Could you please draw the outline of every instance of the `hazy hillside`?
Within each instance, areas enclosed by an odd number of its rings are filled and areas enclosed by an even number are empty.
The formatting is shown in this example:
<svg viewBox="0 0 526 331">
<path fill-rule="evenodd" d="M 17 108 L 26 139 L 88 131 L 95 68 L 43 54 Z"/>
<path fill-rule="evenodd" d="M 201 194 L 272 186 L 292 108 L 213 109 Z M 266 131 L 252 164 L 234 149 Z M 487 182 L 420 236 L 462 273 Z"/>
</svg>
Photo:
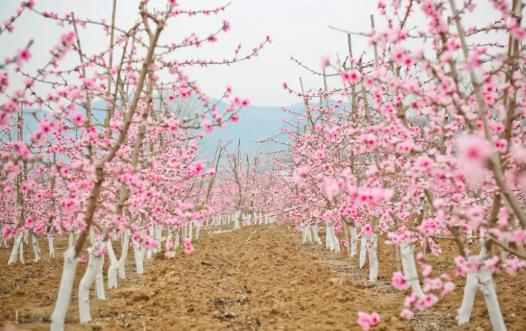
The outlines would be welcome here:
<svg viewBox="0 0 526 331">
<path fill-rule="evenodd" d="M 212 160 L 216 148 L 219 141 L 226 142 L 231 142 L 230 149 L 234 149 L 239 139 L 241 142 L 241 147 L 242 151 L 252 156 L 260 151 L 264 153 L 271 152 L 282 149 L 283 146 L 278 145 L 267 142 L 257 142 L 278 134 L 284 126 L 285 127 L 284 121 L 292 118 L 291 114 L 284 111 L 282 107 L 277 107 L 255 106 L 251 105 L 240 112 L 240 121 L 235 123 L 229 122 L 222 128 L 214 128 L 213 132 L 206 135 L 201 142 L 199 156 L 206 159 Z M 24 114 L 25 122 L 25 137 L 38 130 L 38 124 L 32 115 Z M 105 115 L 104 108 L 104 103 L 96 100 L 93 104 L 95 110 L 93 115 L 97 121 L 102 123 Z M 295 104 L 287 107 L 295 112 L 301 112 L 304 107 L 300 104 Z M 217 107 L 222 113 L 226 107 L 226 104 L 221 102 Z M 280 141 L 286 141 L 286 137 L 282 135 L 279 138 Z M 45 112 L 40 112 L 38 116 L 43 119 Z"/>
<path fill-rule="evenodd" d="M 230 148 L 234 149 L 240 139 L 242 151 L 253 155 L 260 151 L 265 153 L 280 150 L 282 146 L 267 142 L 260 142 L 279 133 L 284 126 L 284 120 L 289 119 L 291 115 L 279 107 L 249 106 L 240 113 L 240 121 L 235 123 L 229 123 L 223 128 L 215 128 L 213 132 L 205 136 L 201 144 L 200 156 L 207 158 L 212 158 L 219 140 L 223 142 L 231 142 Z M 284 141 L 287 137 L 279 136 L 280 141 Z M 222 104 L 217 108 L 224 109 L 225 105 Z"/>
</svg>

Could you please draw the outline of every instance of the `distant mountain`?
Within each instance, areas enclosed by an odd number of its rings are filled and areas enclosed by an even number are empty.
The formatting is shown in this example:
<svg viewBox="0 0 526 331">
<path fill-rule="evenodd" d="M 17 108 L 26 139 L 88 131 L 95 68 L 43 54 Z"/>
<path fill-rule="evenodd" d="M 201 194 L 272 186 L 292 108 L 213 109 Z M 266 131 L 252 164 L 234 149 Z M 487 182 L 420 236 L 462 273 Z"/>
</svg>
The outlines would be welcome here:
<svg viewBox="0 0 526 331">
<path fill-rule="evenodd" d="M 287 111 L 282 107 L 250 106 L 240 112 L 240 121 L 236 123 L 227 123 L 224 128 L 215 128 L 211 134 L 207 134 L 201 142 L 199 156 L 208 160 L 212 160 L 219 140 L 223 142 L 231 142 L 229 150 L 233 151 L 236 147 L 239 139 L 241 142 L 241 150 L 253 157 L 258 152 L 266 153 L 279 151 L 284 149 L 285 145 L 268 142 L 260 142 L 260 141 L 277 135 L 276 140 L 282 142 L 288 142 L 288 137 L 283 134 L 279 135 L 282 129 L 288 127 L 286 121 L 295 122 L 296 114 L 303 114 L 305 110 L 305 104 L 300 102 L 286 106 Z M 224 111 L 227 105 L 223 103 L 219 103 L 217 107 L 220 113 Z M 348 107 L 348 103 L 344 103 L 341 108 Z M 333 104 L 337 102 L 331 100 L 330 103 Z M 319 105 L 316 101 L 312 105 Z"/>
<path fill-rule="evenodd" d="M 269 153 L 285 149 L 283 145 L 270 142 L 265 140 L 273 136 L 277 141 L 288 142 L 288 137 L 280 133 L 283 128 L 287 127 L 286 121 L 294 121 L 295 115 L 285 111 L 283 107 L 255 106 L 251 105 L 240 112 L 240 121 L 235 123 L 231 122 L 226 123 L 223 128 L 214 128 L 213 132 L 206 134 L 200 143 L 199 157 L 208 160 L 212 160 L 219 140 L 225 143 L 230 141 L 229 150 L 232 151 L 236 148 L 238 140 L 240 140 L 242 152 L 254 157 L 258 152 Z M 24 134 L 26 138 L 32 132 L 38 131 L 38 124 L 34 117 L 28 114 L 37 110 L 32 109 L 27 109 L 28 113 L 24 115 L 26 129 Z M 94 119 L 101 124 L 104 121 L 105 113 L 105 103 L 100 100 L 93 101 L 93 109 Z M 294 113 L 302 113 L 304 110 L 304 106 L 301 102 L 285 107 Z M 223 113 L 227 105 L 223 101 L 217 104 L 218 113 Z M 39 118 L 41 119 L 45 116 L 46 112 L 39 112 Z M 190 101 L 191 107 L 199 107 L 198 103 L 194 103 Z"/>
<path fill-rule="evenodd" d="M 214 128 L 213 132 L 205 135 L 200 145 L 199 156 L 211 160 L 219 141 L 225 143 L 230 141 L 229 150 L 233 151 L 236 147 L 239 139 L 242 152 L 247 153 L 252 157 L 259 152 L 267 153 L 277 151 L 283 149 L 283 145 L 263 141 L 280 133 L 281 129 L 285 126 L 284 122 L 292 116 L 280 107 L 252 106 L 252 105 L 240 111 L 240 121 L 235 123 L 229 122 L 222 128 Z M 288 140 L 285 136 L 279 135 L 276 140 L 283 141 Z M 225 104 L 219 104 L 217 110 L 223 111 L 226 106 Z"/>
</svg>

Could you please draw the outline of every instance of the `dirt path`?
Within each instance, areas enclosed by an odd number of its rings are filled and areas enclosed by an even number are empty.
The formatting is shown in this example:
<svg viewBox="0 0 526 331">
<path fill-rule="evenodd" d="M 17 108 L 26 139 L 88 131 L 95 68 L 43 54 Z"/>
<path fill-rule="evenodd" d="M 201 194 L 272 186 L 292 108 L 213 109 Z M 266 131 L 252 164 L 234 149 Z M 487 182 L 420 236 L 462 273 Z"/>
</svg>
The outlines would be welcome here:
<svg viewBox="0 0 526 331">
<path fill-rule="evenodd" d="M 302 247 L 299 243 L 299 235 L 288 232 L 282 225 L 244 227 L 241 231 L 218 234 L 205 234 L 196 245 L 196 251 L 189 256 L 178 255 L 174 260 L 163 259 L 160 253 L 152 262 L 148 260 L 143 277 L 135 275 L 132 256 L 128 263 L 128 280 L 119 283 L 119 289 L 107 290 L 108 301 L 92 299 L 92 313 L 94 323 L 79 326 L 75 295 L 67 319 L 69 330 L 310 330 L 357 330 L 356 314 L 358 310 L 382 312 L 382 321 L 377 330 L 408 330 L 412 329 L 435 330 L 452 327 L 454 322 L 454 305 L 441 307 L 437 322 L 430 318 L 424 326 L 397 319 L 403 294 L 392 290 L 389 283 L 390 270 L 380 269 L 382 277 L 375 286 L 362 281 L 367 278 L 338 256 L 322 254 L 319 248 Z M 59 261 L 5 267 L 8 250 L 1 248 L 0 324 L 13 323 L 18 313 L 19 327 L 33 330 L 48 330 L 48 317 L 51 311 L 61 270 Z M 380 261 L 389 261 L 389 257 L 380 255 Z M 81 265 L 76 281 L 85 267 Z M 386 269 L 390 263 L 384 263 Z"/>
</svg>

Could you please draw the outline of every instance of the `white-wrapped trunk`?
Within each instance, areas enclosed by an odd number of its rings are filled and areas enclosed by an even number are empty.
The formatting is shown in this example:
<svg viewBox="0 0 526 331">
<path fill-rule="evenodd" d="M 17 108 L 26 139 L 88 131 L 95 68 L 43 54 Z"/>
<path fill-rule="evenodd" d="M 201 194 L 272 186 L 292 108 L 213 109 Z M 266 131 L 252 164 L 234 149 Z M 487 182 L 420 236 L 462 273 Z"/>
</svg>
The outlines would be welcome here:
<svg viewBox="0 0 526 331">
<path fill-rule="evenodd" d="M 421 298 L 425 295 L 420 285 L 417 272 L 416 263 L 414 257 L 414 247 L 411 243 L 407 242 L 403 242 L 400 248 L 400 252 L 403 272 L 404 276 L 410 285 L 413 292 L 417 294 Z"/>
<path fill-rule="evenodd" d="M 195 240 L 198 240 L 200 235 L 201 225 L 200 221 L 196 221 L 195 228 Z"/>
<path fill-rule="evenodd" d="M 119 262 L 116 257 L 115 252 L 114 252 L 111 240 L 107 240 L 109 241 L 106 241 L 106 246 L 108 251 L 108 255 L 110 260 L 110 266 L 108 269 L 108 288 L 110 289 L 119 287 L 118 286 L 117 277 L 117 273 Z"/>
<path fill-rule="evenodd" d="M 234 230 L 236 230 L 240 229 L 240 211 L 238 211 L 234 216 Z"/>
<path fill-rule="evenodd" d="M 157 246 L 155 250 L 155 253 L 157 253 L 161 252 L 162 238 L 162 236 L 164 228 L 162 224 L 160 224 L 155 226 L 155 234 L 156 238 Z"/>
<path fill-rule="evenodd" d="M 188 223 L 188 235 L 187 239 L 193 240 L 193 221 L 192 221 Z"/>
<path fill-rule="evenodd" d="M 458 322 L 460 326 L 469 322 L 476 295 L 477 289 L 480 289 L 483 294 L 490 319 L 493 331 L 505 331 L 506 328 L 498 300 L 495 285 L 490 271 L 487 268 L 483 267 L 478 271 L 474 272 L 469 272 L 467 275 L 462 304 L 458 312 Z M 479 259 L 482 261 L 488 256 L 485 250 L 484 247 L 479 255 Z"/>
<path fill-rule="evenodd" d="M 312 232 L 311 229 L 311 225 L 306 225 L 306 239 L 308 243 L 313 242 Z"/>
<path fill-rule="evenodd" d="M 19 259 L 22 264 L 25 264 L 24 253 L 24 241 L 22 241 L 24 240 L 20 241 L 19 246 Z"/>
<path fill-rule="evenodd" d="M 121 257 L 119 258 L 118 265 L 118 270 L 119 278 L 124 280 L 125 278 L 126 280 L 125 269 L 126 264 L 129 248 L 130 234 L 130 230 L 125 230 L 123 236 L 121 251 Z"/>
<path fill-rule="evenodd" d="M 312 234 L 314 242 L 320 245 L 322 244 L 321 238 L 319 236 L 318 229 L 318 225 L 316 224 L 312 224 L 314 225 L 311 225 Z"/>
<path fill-rule="evenodd" d="M 370 235 L 370 246 L 368 252 L 369 250 L 369 281 L 376 281 L 378 277 L 378 268 L 377 247 L 377 242 L 378 238 L 376 234 L 375 235 L 374 233 Z"/>
<path fill-rule="evenodd" d="M 349 258 L 352 258 L 351 251 L 351 239 L 350 228 L 348 224 L 344 221 L 343 223 L 345 240 L 345 247 Z"/>
<path fill-rule="evenodd" d="M 32 244 L 34 256 L 34 262 L 38 262 L 41 261 L 41 251 L 39 246 L 38 239 L 35 234 L 33 234 L 31 235 L 32 239 Z"/>
<path fill-rule="evenodd" d="M 64 327 L 65 319 L 70 302 L 72 289 L 76 270 L 79 260 L 75 255 L 74 248 L 70 246 L 64 253 L 64 266 L 56 302 L 51 318 L 50 331 L 63 331 Z"/>
<path fill-rule="evenodd" d="M 334 226 L 332 223 L 326 222 L 326 248 L 327 248 L 332 252 L 340 252 L 340 245 L 335 233 Z"/>
<path fill-rule="evenodd" d="M 303 225 L 301 226 L 302 232 L 302 244 L 307 244 L 313 241 L 311 229 L 311 225 Z"/>
<path fill-rule="evenodd" d="M 135 263 L 136 265 L 136 270 L 137 274 L 143 274 L 144 272 L 144 257 L 146 249 L 138 244 L 134 244 L 133 246 Z"/>
<path fill-rule="evenodd" d="M 79 285 L 78 296 L 80 323 L 85 323 L 91 321 L 91 318 L 89 300 L 90 290 L 93 283 L 95 281 L 96 275 L 102 263 L 102 257 L 99 256 L 97 257 L 90 253 L 89 256 L 88 265 L 83 277 L 82 278 Z"/>
<path fill-rule="evenodd" d="M 357 255 L 357 241 L 358 243 L 357 237 L 357 233 L 355 225 L 350 227 L 351 239 L 351 244 L 350 242 L 351 248 L 351 257 L 353 257 Z"/>
<path fill-rule="evenodd" d="M 492 275 L 489 270 L 483 269 L 481 272 L 480 282 L 479 286 L 483 294 L 488 312 L 491 322 L 494 331 L 505 331 L 506 327 L 504 321 L 497 296 L 495 284 L 493 280 Z"/>
<path fill-rule="evenodd" d="M 55 258 L 55 252 L 54 241 L 54 237 L 52 235 L 48 235 L 48 243 L 49 257 L 51 258 Z"/>
<path fill-rule="evenodd" d="M 21 232 L 20 234 L 16 236 L 12 249 L 9 260 L 8 261 L 8 266 L 17 262 L 17 255 L 19 252 L 20 247 L 24 244 L 22 243 L 23 235 Z M 23 258 L 23 253 L 22 256 Z"/>
<path fill-rule="evenodd" d="M 335 229 L 334 228 L 334 224 L 331 224 L 331 234 L 333 243 L 334 251 L 334 252 L 339 253 L 341 250 L 340 243 L 338 238 L 336 235 Z"/>
<path fill-rule="evenodd" d="M 96 286 L 96 290 L 97 298 L 101 300 L 105 300 L 106 299 L 105 294 L 104 281 L 103 277 L 104 261 L 104 255 L 101 255 L 101 261 L 99 265 L 99 267 L 96 274 L 96 278 L 95 282 Z"/>
<path fill-rule="evenodd" d="M 168 228 L 168 232 L 167 237 L 165 243 L 165 250 L 166 252 L 173 251 L 174 249 L 173 245 L 170 249 L 170 247 L 168 247 L 169 242 L 172 241 L 173 235 L 172 229 L 170 228 Z"/>
<path fill-rule="evenodd" d="M 325 248 L 329 250 L 330 251 L 334 250 L 333 249 L 332 237 L 330 232 L 331 228 L 328 223 L 327 221 L 326 223 L 326 227 L 325 244 Z"/>
<path fill-rule="evenodd" d="M 360 243 L 359 262 L 359 268 L 363 268 L 366 262 L 367 245 L 367 241 L 365 235 L 362 235 L 361 239 L 360 237 Z"/>
<path fill-rule="evenodd" d="M 179 231 L 176 231 L 174 245 L 174 250 L 176 251 L 178 248 L 180 244 L 180 236 Z"/>
<path fill-rule="evenodd" d="M 153 256 L 154 250 L 148 248 L 146 251 L 146 257 L 147 259 L 151 259 Z M 149 233 L 150 237 L 156 238 L 155 237 L 155 231 L 154 226 L 151 226 L 149 229 Z"/>
</svg>

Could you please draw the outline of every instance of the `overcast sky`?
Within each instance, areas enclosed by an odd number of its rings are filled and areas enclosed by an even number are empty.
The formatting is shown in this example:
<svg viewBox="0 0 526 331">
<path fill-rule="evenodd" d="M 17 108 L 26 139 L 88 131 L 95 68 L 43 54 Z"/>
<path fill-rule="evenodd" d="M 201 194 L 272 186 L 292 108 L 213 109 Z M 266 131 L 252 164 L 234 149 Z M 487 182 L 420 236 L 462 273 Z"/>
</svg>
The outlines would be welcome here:
<svg viewBox="0 0 526 331">
<path fill-rule="evenodd" d="M 294 86 L 298 86 L 298 77 L 303 77 L 306 87 L 320 87 L 320 78 L 312 76 L 289 60 L 289 55 L 295 56 L 314 68 L 318 68 L 322 55 L 329 54 L 334 57 L 338 54 L 346 56 L 346 36 L 327 27 L 332 25 L 355 31 L 367 31 L 370 25 L 369 15 L 376 12 L 376 0 L 232 0 L 230 7 L 218 17 L 198 17 L 190 19 L 177 18 L 173 20 L 163 37 L 163 41 L 177 40 L 193 31 L 204 36 L 220 27 L 223 18 L 231 22 L 232 30 L 212 46 L 178 54 L 182 59 L 196 56 L 210 59 L 228 57 L 240 41 L 248 50 L 270 35 L 273 41 L 256 59 L 226 68 L 191 69 L 190 76 L 198 81 L 211 98 L 220 95 L 227 84 L 233 85 L 235 94 L 251 99 L 252 104 L 271 106 L 285 106 L 301 100 L 287 94 L 282 88 L 282 83 L 286 81 Z M 38 51 L 47 51 L 51 45 L 57 42 L 59 34 L 70 29 L 52 26 L 32 13 L 17 21 L 15 34 L 1 37 L 0 57 L 2 58 L 23 47 L 29 38 L 36 39 L 32 51 L 35 55 L 32 61 L 36 67 L 39 57 Z M 41 10 L 51 10 L 61 13 L 73 11 L 81 18 L 105 18 L 110 21 L 112 0 L 36 0 L 36 7 Z M 118 0 L 117 24 L 122 27 L 129 27 L 137 17 L 137 0 Z M 83 46 L 89 52 L 97 52 L 104 48 L 108 41 L 102 35 L 90 31 L 80 30 Z M 209 8 L 227 3 L 219 0 L 179 0 L 182 8 Z M 19 4 L 19 0 L 0 0 L 0 20 L 4 20 Z M 366 38 L 357 37 L 352 41 L 356 54 L 368 49 Z M 487 19 L 489 10 L 478 13 L 478 19 Z M 164 3 L 165 0 L 151 0 L 155 3 Z"/>
</svg>

